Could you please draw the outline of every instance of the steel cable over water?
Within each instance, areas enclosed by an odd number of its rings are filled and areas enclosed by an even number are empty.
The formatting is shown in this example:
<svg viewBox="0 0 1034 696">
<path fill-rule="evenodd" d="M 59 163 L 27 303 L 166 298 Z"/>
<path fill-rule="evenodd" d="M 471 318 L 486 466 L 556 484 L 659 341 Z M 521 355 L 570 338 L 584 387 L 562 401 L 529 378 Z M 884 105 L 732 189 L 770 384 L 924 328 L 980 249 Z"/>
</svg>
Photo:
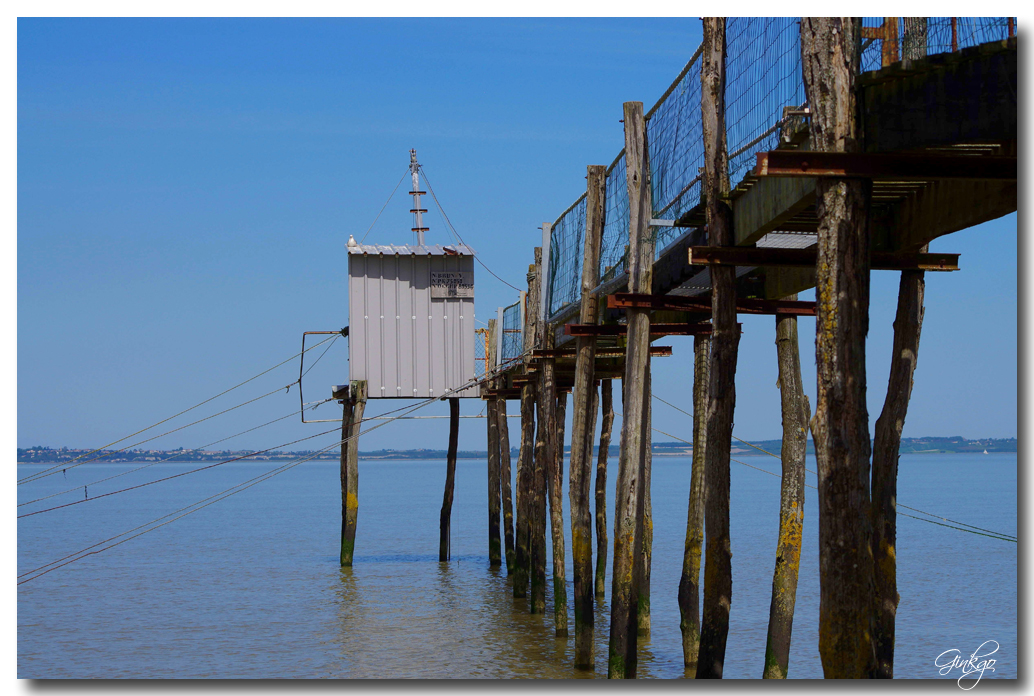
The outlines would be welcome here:
<svg viewBox="0 0 1034 696">
<path fill-rule="evenodd" d="M 216 399 L 276 369 L 298 357 L 308 350 L 312 350 L 333 338 L 328 338 L 291 357 L 252 377 L 172 416 L 166 418 L 138 431 L 79 456 L 67 463 L 62 463 L 42 472 L 37 472 L 18 481 L 18 485 L 31 482 L 53 474 L 56 470 L 72 468 L 68 464 L 97 453 L 123 441 L 152 429 Z"/>
<path fill-rule="evenodd" d="M 402 415 L 380 423 L 362 432 L 341 440 L 311 454 L 269 472 L 265 472 L 242 483 L 160 517 L 56 560 L 19 575 L 18 586 L 32 581 L 48 573 L 87 557 L 101 553 L 156 529 L 160 528 L 291 469 L 353 439 L 377 429 L 427 406 L 431 403 L 448 398 L 450 394 L 457 393 L 474 385 L 483 379 L 495 377 L 502 369 L 496 368 L 488 373 L 482 378 L 472 380 L 439 396 L 426 399 L 411 407 L 403 407 L 395 411 L 409 408 Z M 310 439 L 334 432 L 335 428 L 304 439 Z M 96 547 L 115 541 L 108 546 L 98 549 Z M 178 516 L 162 521 L 181 512 Z"/>
<path fill-rule="evenodd" d="M 1009 542 L 1018 543 L 1017 537 L 1011 535 L 990 530 L 954 520 L 920 510 L 916 508 L 896 503 L 896 507 L 908 509 L 921 514 L 958 525 L 963 527 L 957 527 L 932 520 L 917 517 L 903 513 L 896 513 L 903 516 L 963 531 L 990 537 Z M 734 439 L 766 454 L 781 460 L 780 456 L 766 450 L 733 435 Z M 692 418 L 692 414 L 659 397 L 654 394 L 653 398 Z M 781 478 L 781 474 L 772 472 L 731 458 L 731 460 L 753 469 Z M 691 442 L 654 428 L 655 431 L 679 441 L 692 446 Z M 817 472 L 810 469 L 805 468 L 805 472 L 818 476 Z M 806 483 L 809 487 L 817 490 L 815 486 Z"/>
</svg>

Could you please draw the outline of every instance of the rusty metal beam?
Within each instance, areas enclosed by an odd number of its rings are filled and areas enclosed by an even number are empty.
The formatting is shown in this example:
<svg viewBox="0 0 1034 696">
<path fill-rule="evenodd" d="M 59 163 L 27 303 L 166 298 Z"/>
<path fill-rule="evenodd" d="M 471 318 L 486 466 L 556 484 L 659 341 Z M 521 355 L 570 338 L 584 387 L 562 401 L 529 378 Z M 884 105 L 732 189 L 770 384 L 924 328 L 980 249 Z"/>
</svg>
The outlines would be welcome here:
<svg viewBox="0 0 1034 696">
<path fill-rule="evenodd" d="M 897 181 L 929 181 L 949 179 L 1010 181 L 1017 179 L 1017 158 L 1006 156 L 978 156 L 939 154 L 857 153 L 823 152 L 786 149 L 757 153 L 756 177 L 820 177 L 886 179 Z"/>
<path fill-rule="evenodd" d="M 650 336 L 683 335 L 711 335 L 712 328 L 710 324 L 697 323 L 671 324 L 650 324 Z M 565 324 L 565 334 L 573 336 L 622 336 L 627 334 L 627 325 L 623 324 L 590 325 L 586 324 Z"/>
<path fill-rule="evenodd" d="M 728 247 L 690 247 L 688 262 L 692 265 L 707 265 L 711 264 L 740 266 L 815 267 L 817 259 L 817 246 L 804 249 Z M 872 252 L 870 257 L 872 270 L 900 270 L 955 271 L 959 270 L 958 262 L 959 254 L 930 253 L 898 253 Z"/>
<path fill-rule="evenodd" d="M 619 293 L 608 296 L 608 308 L 626 309 L 631 308 L 645 308 L 655 310 L 667 310 L 699 312 L 702 319 L 709 318 L 711 311 L 710 299 L 695 297 L 687 297 L 671 295 L 652 295 L 625 293 Z M 739 298 L 737 302 L 737 313 L 746 314 L 775 315 L 814 316 L 816 304 L 814 301 L 802 301 L 747 299 Z"/>
</svg>

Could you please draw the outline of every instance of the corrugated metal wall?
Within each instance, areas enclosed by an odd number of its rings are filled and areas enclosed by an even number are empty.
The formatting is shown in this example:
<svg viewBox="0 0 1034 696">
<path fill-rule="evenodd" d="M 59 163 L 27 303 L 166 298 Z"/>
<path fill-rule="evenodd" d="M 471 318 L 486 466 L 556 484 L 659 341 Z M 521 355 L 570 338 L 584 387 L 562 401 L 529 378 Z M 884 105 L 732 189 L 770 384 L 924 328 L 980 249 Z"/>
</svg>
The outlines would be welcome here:
<svg viewBox="0 0 1034 696">
<path fill-rule="evenodd" d="M 430 271 L 473 271 L 473 256 L 349 253 L 349 380 L 367 380 L 369 398 L 421 398 L 441 396 L 447 391 L 463 385 L 475 376 L 475 327 L 473 298 L 431 299 Z M 472 387 L 454 395 L 462 397 L 478 397 L 478 388 Z"/>
</svg>

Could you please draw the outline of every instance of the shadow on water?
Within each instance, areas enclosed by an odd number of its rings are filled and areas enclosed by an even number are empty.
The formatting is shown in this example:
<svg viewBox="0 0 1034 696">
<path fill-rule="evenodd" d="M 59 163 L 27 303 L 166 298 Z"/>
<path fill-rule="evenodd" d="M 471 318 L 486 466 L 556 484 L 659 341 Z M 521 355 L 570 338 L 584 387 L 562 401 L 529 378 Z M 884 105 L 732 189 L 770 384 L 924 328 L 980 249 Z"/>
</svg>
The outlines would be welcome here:
<svg viewBox="0 0 1034 696">
<path fill-rule="evenodd" d="M 355 568 L 337 569 L 331 591 L 338 615 L 333 634 L 321 638 L 323 643 L 335 646 L 340 663 L 335 677 L 516 678 L 605 678 L 609 625 L 609 604 L 598 599 L 595 612 L 596 670 L 574 669 L 573 616 L 569 615 L 572 636 L 557 638 L 554 633 L 551 591 L 547 592 L 547 608 L 544 614 L 529 614 L 527 599 L 515 599 L 505 569 L 488 568 L 485 557 L 465 556 L 440 564 L 434 555 L 405 555 L 357 557 Z M 648 637 L 640 637 L 639 676 L 651 677 L 652 654 Z"/>
</svg>

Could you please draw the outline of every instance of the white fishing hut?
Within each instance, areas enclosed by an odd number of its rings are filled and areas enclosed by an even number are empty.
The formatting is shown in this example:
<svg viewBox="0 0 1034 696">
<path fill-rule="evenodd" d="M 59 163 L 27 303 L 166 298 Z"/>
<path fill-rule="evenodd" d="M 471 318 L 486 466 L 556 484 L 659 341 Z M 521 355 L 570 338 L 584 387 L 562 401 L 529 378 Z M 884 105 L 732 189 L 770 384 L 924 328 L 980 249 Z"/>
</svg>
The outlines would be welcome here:
<svg viewBox="0 0 1034 696">
<path fill-rule="evenodd" d="M 415 226 L 417 245 L 363 245 L 350 238 L 348 245 L 349 303 L 349 380 L 366 380 L 369 398 L 417 398 L 440 397 L 450 391 L 471 383 L 475 374 L 474 251 L 465 245 L 425 245 L 420 204 L 419 171 L 415 151 L 411 151 Z M 479 397 L 479 391 L 476 386 L 469 386 L 450 397 Z"/>
</svg>

